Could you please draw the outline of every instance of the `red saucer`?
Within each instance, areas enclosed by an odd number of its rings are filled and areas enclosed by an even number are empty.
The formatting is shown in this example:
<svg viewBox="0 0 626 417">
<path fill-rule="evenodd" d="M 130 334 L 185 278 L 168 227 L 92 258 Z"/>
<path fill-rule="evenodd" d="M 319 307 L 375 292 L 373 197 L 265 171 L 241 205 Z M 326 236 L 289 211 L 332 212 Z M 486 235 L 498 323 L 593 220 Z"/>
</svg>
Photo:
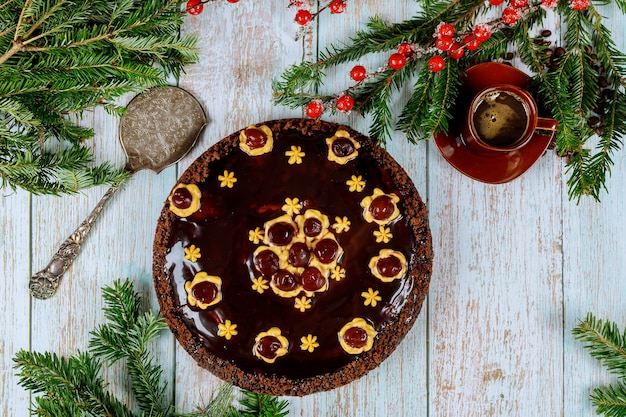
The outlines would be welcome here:
<svg viewBox="0 0 626 417">
<path fill-rule="evenodd" d="M 552 140 L 553 134 L 548 133 L 544 134 L 537 132 L 529 142 L 521 148 L 513 151 L 503 152 L 480 152 L 467 148 L 459 131 L 458 124 L 453 118 L 451 122 L 448 135 L 440 133 L 434 136 L 435 143 L 443 157 L 455 168 L 466 176 L 481 182 L 495 184 L 508 182 L 518 177 L 528 170 L 544 153 Z M 527 88 L 532 79 L 523 72 L 508 65 L 497 63 L 489 62 L 476 65 L 467 70 L 456 112 L 462 118 L 468 102 L 468 97 L 472 97 L 479 91 L 487 87 L 498 84 L 511 84 Z"/>
</svg>

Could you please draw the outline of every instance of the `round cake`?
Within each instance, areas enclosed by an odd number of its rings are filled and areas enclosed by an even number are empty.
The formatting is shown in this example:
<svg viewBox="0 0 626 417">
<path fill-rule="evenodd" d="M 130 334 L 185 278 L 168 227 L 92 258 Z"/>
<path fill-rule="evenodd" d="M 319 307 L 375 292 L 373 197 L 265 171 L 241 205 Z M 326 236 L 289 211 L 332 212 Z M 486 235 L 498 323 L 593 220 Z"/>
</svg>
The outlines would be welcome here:
<svg viewBox="0 0 626 417">
<path fill-rule="evenodd" d="M 408 175 L 388 153 L 365 136 L 343 125 L 306 119 L 282 119 L 249 126 L 219 141 L 195 160 L 181 176 L 165 202 L 156 229 L 153 270 L 156 293 L 163 316 L 180 344 L 204 368 L 244 389 L 272 395 L 304 395 L 345 385 L 373 369 L 392 353 L 413 325 L 429 287 L 432 263 L 432 248 L 426 208 Z"/>
</svg>

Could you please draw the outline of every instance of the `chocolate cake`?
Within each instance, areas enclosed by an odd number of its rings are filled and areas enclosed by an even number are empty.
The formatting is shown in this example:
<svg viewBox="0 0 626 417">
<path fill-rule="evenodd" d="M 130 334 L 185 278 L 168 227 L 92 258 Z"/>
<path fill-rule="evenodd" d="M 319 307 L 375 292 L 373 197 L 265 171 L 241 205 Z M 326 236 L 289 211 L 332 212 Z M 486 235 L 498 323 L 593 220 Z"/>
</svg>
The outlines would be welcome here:
<svg viewBox="0 0 626 417">
<path fill-rule="evenodd" d="M 332 123 L 303 119 L 287 119 L 264 122 L 249 126 L 221 140 L 196 159 L 181 176 L 165 202 L 156 229 L 153 269 L 155 288 L 162 313 L 176 338 L 199 365 L 247 390 L 274 395 L 304 395 L 341 386 L 371 371 L 390 355 L 410 329 L 419 312 L 430 282 L 432 251 L 426 208 L 408 175 L 387 152 L 351 128 Z"/>
</svg>

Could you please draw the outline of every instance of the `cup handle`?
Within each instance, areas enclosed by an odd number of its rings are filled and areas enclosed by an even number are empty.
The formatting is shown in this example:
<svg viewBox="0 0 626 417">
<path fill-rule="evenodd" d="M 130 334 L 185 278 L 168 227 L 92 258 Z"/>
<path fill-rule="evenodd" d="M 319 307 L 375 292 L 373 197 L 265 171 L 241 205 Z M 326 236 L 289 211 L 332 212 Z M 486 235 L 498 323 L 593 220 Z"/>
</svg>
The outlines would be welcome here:
<svg viewBox="0 0 626 417">
<path fill-rule="evenodd" d="M 539 117 L 537 121 L 536 129 L 554 131 L 556 131 L 558 126 L 558 122 L 556 120 L 547 118 L 543 118 Z"/>
</svg>

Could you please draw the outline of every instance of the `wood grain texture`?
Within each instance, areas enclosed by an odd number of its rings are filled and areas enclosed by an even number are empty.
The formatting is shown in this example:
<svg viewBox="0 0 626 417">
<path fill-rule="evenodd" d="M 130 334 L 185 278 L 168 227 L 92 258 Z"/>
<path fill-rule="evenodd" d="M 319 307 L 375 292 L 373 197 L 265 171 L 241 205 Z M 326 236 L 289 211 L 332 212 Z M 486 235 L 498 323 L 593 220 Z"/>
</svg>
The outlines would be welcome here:
<svg viewBox="0 0 626 417">
<path fill-rule="evenodd" d="M 586 398 L 592 387 L 613 380 L 569 334 L 589 310 L 626 326 L 626 278 L 626 196 L 626 153 L 619 152 L 601 204 L 584 199 L 579 206 L 568 200 L 564 163 L 550 151 L 523 176 L 508 184 L 490 185 L 475 182 L 455 171 L 439 154 L 433 143 L 409 144 L 399 132 L 386 148 L 409 173 L 429 209 L 435 256 L 430 293 L 416 324 L 396 351 L 374 371 L 345 387 L 300 398 L 290 398 L 290 415 L 306 417 L 391 416 L 545 416 L 590 417 L 596 414 Z M 301 40 L 296 41 L 295 10 L 286 8 L 286 1 L 252 1 L 207 3 L 201 16 L 188 16 L 183 32 L 200 35 L 200 63 L 189 67 L 180 80 L 171 80 L 198 97 L 210 120 L 195 149 L 177 165 L 158 174 L 139 172 L 109 203 L 55 297 L 47 301 L 31 300 L 26 293 L 29 275 L 44 266 L 60 242 L 79 224 L 105 191 L 102 187 L 69 197 L 32 197 L 23 192 L 4 191 L 0 200 L 0 266 L 1 322 L 0 414 L 19 417 L 28 416 L 29 394 L 17 386 L 11 359 L 19 347 L 70 354 L 86 348 L 90 330 L 104 321 L 100 288 L 118 278 L 130 277 L 152 308 L 156 308 L 151 275 L 152 242 L 157 216 L 178 175 L 202 152 L 223 137 L 252 123 L 278 118 L 300 116 L 303 112 L 271 105 L 271 82 L 290 64 L 313 58 L 329 44 L 344 41 L 363 28 L 369 16 L 378 15 L 391 22 L 406 19 L 419 11 L 416 1 L 354 0 L 343 15 L 324 14 Z M 167 331 L 155 344 L 155 354 L 164 371 L 170 395 L 179 410 L 187 411 L 206 404 L 222 382 L 196 364 Z M 86 115 L 80 122 L 97 130 L 92 144 L 98 160 L 109 160 L 122 167 L 126 160 L 117 138 L 118 121 L 100 110 Z M 354 62 L 329 71 L 325 89 L 332 93 L 349 86 L 348 72 Z M 123 367 L 113 367 L 107 375 L 117 393 L 128 393 L 128 381 Z M 353 114 L 326 117 L 367 133 L 370 121 Z M 624 49 L 624 28 L 617 19 L 608 21 L 620 48 Z M 358 62 L 375 70 L 387 58 L 382 54 Z M 558 39 L 559 22 L 550 19 L 548 24 Z M 409 92 L 405 90 L 395 106 L 399 108 Z M 605 16 L 620 15 L 609 7 Z"/>
</svg>

